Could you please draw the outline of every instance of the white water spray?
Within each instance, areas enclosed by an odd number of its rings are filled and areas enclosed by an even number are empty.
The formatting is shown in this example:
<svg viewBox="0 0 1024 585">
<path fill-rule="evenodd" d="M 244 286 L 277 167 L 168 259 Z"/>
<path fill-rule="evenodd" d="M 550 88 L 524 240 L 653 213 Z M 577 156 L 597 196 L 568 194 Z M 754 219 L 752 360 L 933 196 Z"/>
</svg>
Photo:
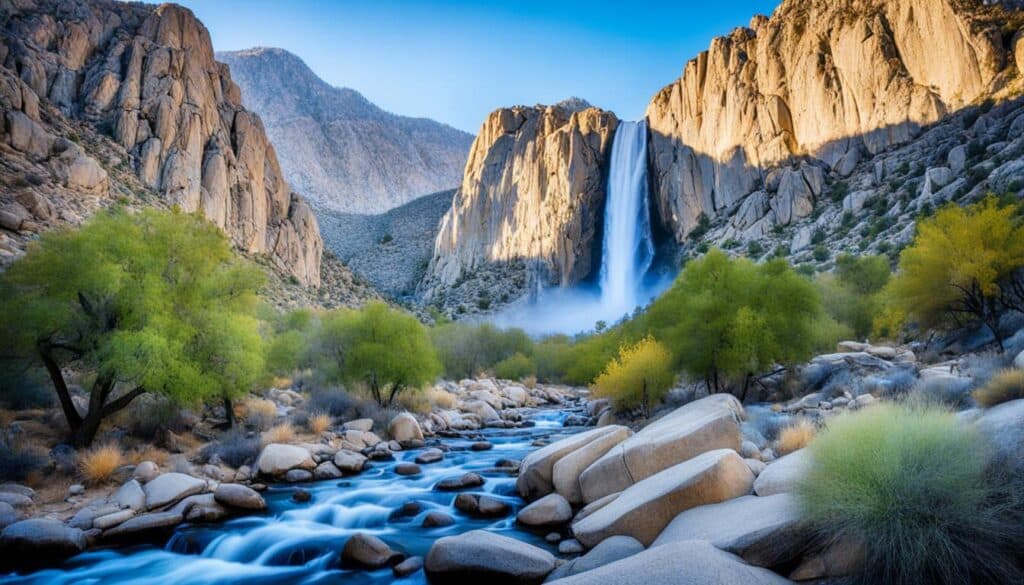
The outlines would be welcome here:
<svg viewBox="0 0 1024 585">
<path fill-rule="evenodd" d="M 500 326 L 520 327 L 532 334 L 565 333 L 571 334 L 593 329 L 599 320 L 610 325 L 627 315 L 636 307 L 646 303 L 667 287 L 671 280 L 670 274 L 655 283 L 645 283 L 644 279 L 654 259 L 654 247 L 649 214 L 647 164 L 647 126 L 645 121 L 620 123 L 615 134 L 609 167 L 602 247 L 602 256 L 597 287 L 559 288 L 542 289 L 525 304 L 511 306 L 491 320 Z"/>
</svg>

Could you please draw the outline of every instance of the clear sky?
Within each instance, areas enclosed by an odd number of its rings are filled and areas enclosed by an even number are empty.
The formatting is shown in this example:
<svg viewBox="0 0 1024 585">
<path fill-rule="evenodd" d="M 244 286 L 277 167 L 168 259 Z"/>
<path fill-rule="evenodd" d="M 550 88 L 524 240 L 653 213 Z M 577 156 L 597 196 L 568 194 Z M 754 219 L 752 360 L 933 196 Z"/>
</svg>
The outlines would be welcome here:
<svg viewBox="0 0 1024 585">
<path fill-rule="evenodd" d="M 646 1 L 521 0 L 504 2 L 420 0 L 177 0 L 192 9 L 210 30 L 215 50 L 234 50 L 259 46 L 281 47 L 300 56 L 319 76 L 333 85 L 355 88 L 380 107 L 402 115 L 430 117 L 475 134 L 486 115 L 497 107 L 519 104 L 552 103 L 575 94 L 626 119 L 640 119 L 652 94 L 679 76 L 686 61 L 707 47 L 711 38 L 748 23 L 755 13 L 770 14 L 779 0 Z"/>
</svg>

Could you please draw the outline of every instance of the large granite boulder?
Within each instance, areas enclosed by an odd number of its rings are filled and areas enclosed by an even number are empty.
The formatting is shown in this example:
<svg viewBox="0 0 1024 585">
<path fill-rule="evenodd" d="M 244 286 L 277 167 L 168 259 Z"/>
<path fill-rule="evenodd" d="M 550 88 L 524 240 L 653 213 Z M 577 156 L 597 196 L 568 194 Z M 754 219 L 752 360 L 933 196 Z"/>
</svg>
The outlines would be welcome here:
<svg viewBox="0 0 1024 585">
<path fill-rule="evenodd" d="M 754 484 L 754 492 L 759 496 L 768 496 L 776 494 L 796 491 L 800 482 L 805 476 L 811 464 L 811 455 L 807 449 L 801 449 L 776 460 L 767 465 L 765 469 L 760 472 Z"/>
<path fill-rule="evenodd" d="M 550 494 L 533 502 L 522 509 L 517 515 L 517 522 L 529 526 L 548 526 L 564 524 L 572 519 L 572 507 L 566 499 L 558 494 Z"/>
<path fill-rule="evenodd" d="M 572 504 L 581 504 L 585 502 L 579 479 L 582 472 L 604 455 L 611 449 L 632 435 L 632 431 L 626 427 L 617 425 L 603 426 L 607 431 L 578 449 L 557 460 L 552 469 L 552 481 L 555 491 L 562 496 Z"/>
<path fill-rule="evenodd" d="M 531 500 L 544 496 L 554 491 L 553 478 L 553 470 L 556 463 L 563 458 L 594 441 L 607 436 L 622 433 L 615 427 L 601 427 L 573 435 L 532 452 L 521 463 L 519 476 L 516 483 L 517 490 L 524 499 Z"/>
<path fill-rule="evenodd" d="M 3 559 L 0 566 L 30 566 L 42 563 L 51 563 L 84 551 L 86 547 L 86 537 L 82 530 L 70 527 L 57 520 L 46 518 L 34 518 L 16 522 L 7 526 L 0 534 L 0 555 Z"/>
<path fill-rule="evenodd" d="M 995 447 L 995 456 L 1003 467 L 1008 471 L 1024 475 L 1024 398 L 1004 403 L 985 410 L 975 422 L 976 427 L 984 434 Z"/>
<path fill-rule="evenodd" d="M 247 486 L 239 484 L 221 483 L 216 489 L 213 494 L 216 502 L 229 507 L 245 510 L 254 511 L 258 511 L 265 510 L 267 506 L 265 500 L 258 492 Z"/>
<path fill-rule="evenodd" d="M 181 473 L 172 472 L 163 474 L 144 485 L 143 489 L 146 500 L 146 509 L 151 510 L 164 507 L 175 503 L 189 496 L 200 493 L 206 489 L 206 481 Z"/>
<path fill-rule="evenodd" d="M 683 585 L 783 585 L 791 582 L 768 570 L 746 564 L 740 558 L 720 550 L 705 541 L 686 541 L 655 547 L 618 561 L 550 583 L 560 585 L 651 585 L 660 584 Z"/>
<path fill-rule="evenodd" d="M 640 553 L 644 551 L 644 546 L 634 538 L 627 536 L 613 536 L 604 540 L 584 555 L 561 565 L 548 577 L 548 582 L 586 572 Z"/>
<path fill-rule="evenodd" d="M 799 503 L 793 494 L 777 494 L 765 497 L 746 496 L 716 504 L 697 507 L 683 512 L 674 518 L 653 543 L 652 547 L 673 543 L 694 540 L 704 540 L 725 551 L 739 556 L 749 563 L 760 567 L 775 567 L 799 558 L 810 544 L 813 535 L 807 524 L 803 522 Z"/>
<path fill-rule="evenodd" d="M 316 464 L 308 450 L 298 446 L 277 443 L 273 443 L 264 447 L 256 462 L 256 468 L 260 474 L 278 478 L 283 476 L 293 469 L 300 469 L 311 471 L 315 469 Z"/>
<path fill-rule="evenodd" d="M 388 428 L 388 433 L 392 439 L 401 442 L 405 442 L 417 440 L 423 440 L 423 434 L 419 424 L 415 417 L 408 413 L 403 412 L 394 417 L 390 422 Z"/>
<path fill-rule="evenodd" d="M 386 543 L 375 536 L 362 533 L 356 533 L 347 540 L 341 553 L 341 565 L 347 568 L 376 569 L 396 564 L 403 559 L 404 555 L 395 551 Z"/>
<path fill-rule="evenodd" d="M 475 530 L 458 535 L 440 538 L 432 546 L 425 560 L 425 569 L 431 583 L 497 583 L 530 584 L 540 583 L 555 567 L 555 558 L 547 551 L 512 538 L 481 530 Z"/>
<path fill-rule="evenodd" d="M 615 492 L 624 490 L 635 483 L 705 452 L 717 449 L 739 450 L 743 441 L 740 425 L 743 409 L 736 397 L 725 394 L 715 394 L 690 403 L 657 420 L 613 448 L 582 472 L 579 479 L 584 501 L 589 503 Z"/>
<path fill-rule="evenodd" d="M 586 546 L 591 547 L 612 535 L 630 535 L 646 545 L 651 544 L 674 517 L 683 511 L 699 506 L 716 503 L 749 494 L 754 481 L 753 474 L 737 453 L 726 448 L 705 453 L 662 471 L 629 487 L 611 502 L 572 525 L 573 535 Z"/>
</svg>

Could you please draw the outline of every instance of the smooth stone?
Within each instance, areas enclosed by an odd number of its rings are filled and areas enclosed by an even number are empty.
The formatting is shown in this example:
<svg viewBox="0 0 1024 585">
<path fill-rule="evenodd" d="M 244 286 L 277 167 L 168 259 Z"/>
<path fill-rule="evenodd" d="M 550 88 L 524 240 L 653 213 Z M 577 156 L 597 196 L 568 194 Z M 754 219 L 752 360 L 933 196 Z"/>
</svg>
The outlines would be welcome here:
<svg viewBox="0 0 1024 585">
<path fill-rule="evenodd" d="M 611 449 L 580 474 L 579 481 L 585 501 L 589 503 L 609 494 L 623 490 L 666 469 L 712 450 L 725 449 L 738 450 L 743 442 L 740 421 L 744 409 L 735 397 L 725 394 L 714 394 L 685 405 L 657 420 Z"/>
<path fill-rule="evenodd" d="M 434 489 L 440 491 L 454 491 L 482 486 L 485 482 L 484 478 L 478 474 L 470 472 L 456 478 L 449 478 L 441 480 L 435 484 Z"/>
<path fill-rule="evenodd" d="M 310 482 L 313 478 L 313 472 L 303 469 L 293 469 L 286 472 L 284 479 L 286 482 L 293 483 Z"/>
<path fill-rule="evenodd" d="M 459 535 L 440 538 L 431 547 L 425 562 L 426 574 L 432 583 L 461 583 L 476 582 L 526 584 L 539 583 L 555 568 L 555 557 L 547 551 L 512 538 L 482 530 L 474 530 Z"/>
<path fill-rule="evenodd" d="M 434 448 L 423 450 L 415 459 L 415 463 L 420 464 L 429 464 L 439 462 L 444 458 L 444 454 L 440 449 Z"/>
<path fill-rule="evenodd" d="M 216 502 L 229 507 L 245 510 L 256 511 L 261 511 L 266 509 L 267 505 L 265 500 L 259 493 L 247 486 L 239 484 L 227 483 L 221 483 L 216 489 L 213 494 Z"/>
<path fill-rule="evenodd" d="M 806 474 L 811 464 L 811 455 L 807 449 L 801 449 L 776 460 L 767 465 L 758 475 L 754 485 L 754 492 L 759 496 L 766 496 L 795 491 Z"/>
<path fill-rule="evenodd" d="M 563 524 L 572 519 L 572 507 L 566 499 L 557 493 L 553 493 L 531 503 L 517 513 L 517 522 L 529 526 L 547 526 Z"/>
<path fill-rule="evenodd" d="M 311 493 L 306 490 L 301 489 L 297 489 L 291 496 L 291 500 L 297 503 L 306 503 L 311 501 L 312 497 Z"/>
<path fill-rule="evenodd" d="M 3 552 L 4 560 L 2 564 L 10 564 L 18 566 L 26 566 L 41 563 L 50 563 L 82 552 L 87 546 L 86 537 L 82 530 L 70 527 L 57 520 L 46 518 L 33 518 L 12 523 L 4 528 L 0 535 L 0 548 Z"/>
<path fill-rule="evenodd" d="M 681 513 L 672 520 L 651 546 L 656 547 L 671 543 L 692 540 L 705 540 L 722 550 L 739 556 L 749 563 L 760 567 L 774 567 L 798 559 L 810 544 L 813 535 L 802 519 L 799 502 L 793 494 L 778 494 L 764 497 L 746 496 L 721 503 L 697 507 Z"/>
<path fill-rule="evenodd" d="M 417 475 L 422 473 L 420 466 L 414 463 L 403 462 L 395 465 L 394 470 L 396 474 L 403 476 Z"/>
<path fill-rule="evenodd" d="M 133 471 L 133 479 L 135 479 L 142 483 L 146 483 L 158 477 L 160 473 L 157 464 L 151 461 L 143 461 L 137 465 Z"/>
<path fill-rule="evenodd" d="M 132 479 L 121 486 L 110 498 L 111 502 L 116 504 L 122 508 L 129 508 L 133 510 L 141 510 L 145 509 L 147 500 L 145 492 L 143 488 L 137 480 Z"/>
<path fill-rule="evenodd" d="M 355 474 L 361 472 L 366 464 L 368 458 L 363 455 L 349 450 L 341 450 L 336 453 L 333 461 L 335 466 L 344 474 Z"/>
<path fill-rule="evenodd" d="M 560 542 L 558 546 L 558 550 L 560 554 L 568 555 L 581 553 L 585 550 L 582 544 L 577 539 L 567 539 Z"/>
<path fill-rule="evenodd" d="M 748 467 L 755 476 L 759 476 L 762 471 L 767 467 L 766 463 L 758 459 L 746 458 L 744 461 Z"/>
<path fill-rule="evenodd" d="M 551 532 L 546 535 L 545 538 L 546 541 L 553 544 L 562 541 L 562 535 L 557 532 Z"/>
<path fill-rule="evenodd" d="M 325 461 L 317 466 L 313 473 L 315 479 L 320 480 L 337 479 L 343 477 L 343 474 L 333 462 L 329 461 Z"/>
<path fill-rule="evenodd" d="M 68 489 L 68 497 L 73 497 L 80 496 L 85 494 L 86 490 L 85 486 L 81 484 L 72 484 Z"/>
<path fill-rule="evenodd" d="M 455 497 L 454 506 L 456 509 L 471 516 L 485 518 L 492 518 L 505 516 L 509 514 L 511 510 L 510 506 L 504 502 L 488 495 L 482 495 L 463 493 Z"/>
<path fill-rule="evenodd" d="M 263 448 L 256 462 L 256 468 L 260 474 L 277 477 L 284 476 L 290 469 L 303 469 L 309 471 L 315 470 L 316 464 L 308 450 L 299 446 L 276 443 L 272 443 Z"/>
<path fill-rule="evenodd" d="M 630 535 L 646 545 L 652 543 L 670 521 L 681 512 L 698 506 L 725 501 L 750 493 L 754 480 L 753 474 L 736 452 L 727 448 L 707 452 L 665 470 L 634 484 L 605 506 L 572 525 L 573 533 L 585 546 L 592 547 L 609 536 L 618 535 Z"/>
<path fill-rule="evenodd" d="M 136 516 L 111 529 L 104 531 L 103 535 L 104 539 L 117 539 L 149 532 L 172 529 L 184 520 L 182 514 L 174 512 L 157 512 Z"/>
<path fill-rule="evenodd" d="M 147 510 L 157 509 L 174 503 L 188 496 L 200 493 L 206 489 L 206 482 L 200 479 L 182 473 L 173 472 L 163 474 L 145 484 L 143 490 L 145 494 L 145 505 Z"/>
<path fill-rule="evenodd" d="M 569 503 L 577 505 L 585 503 L 580 481 L 580 474 L 614 447 L 630 437 L 633 433 L 628 427 L 615 425 L 613 426 L 604 426 L 605 433 L 597 437 L 586 444 L 556 461 L 552 469 L 552 483 L 555 491 L 566 499 Z"/>
<path fill-rule="evenodd" d="M 397 564 L 392 569 L 393 574 L 397 577 L 405 577 L 415 573 L 423 568 L 424 564 L 424 558 L 419 556 L 412 556 Z"/>
<path fill-rule="evenodd" d="M 4 502 L 0 502 L 0 530 L 20 520 L 20 515 L 11 505 Z"/>
<path fill-rule="evenodd" d="M 1024 399 L 1018 399 L 1000 404 L 984 410 L 974 423 L 977 429 L 990 441 L 994 448 L 993 457 L 997 464 L 1003 466 L 1007 472 L 1024 476 Z"/>
<path fill-rule="evenodd" d="M 11 482 L 0 484 L 0 493 L 14 493 L 19 494 L 28 498 L 33 499 L 36 493 L 35 490 L 27 486 Z"/>
<path fill-rule="evenodd" d="M 345 568 L 376 569 L 396 564 L 405 556 L 395 551 L 382 540 L 375 536 L 362 533 L 356 533 L 347 540 L 341 553 L 341 565 Z"/>
<path fill-rule="evenodd" d="M 405 441 L 422 440 L 424 437 L 420 426 L 415 417 L 408 413 L 403 412 L 394 417 L 390 422 L 388 428 L 388 434 L 396 441 L 401 442 Z"/>
<path fill-rule="evenodd" d="M 5 503 L 15 508 L 28 508 L 34 505 L 31 498 L 21 494 L 10 492 L 2 492 L 0 495 L 0 503 Z"/>
<path fill-rule="evenodd" d="M 429 513 L 423 518 L 422 527 L 427 528 L 444 527 L 452 525 L 455 523 L 455 519 L 450 515 L 440 512 L 434 511 Z"/>
<path fill-rule="evenodd" d="M 97 529 L 104 530 L 114 527 L 130 519 L 135 516 L 135 510 L 129 508 L 116 512 L 95 518 L 92 523 L 92 527 Z"/>
<path fill-rule="evenodd" d="M 343 430 L 349 430 L 358 431 L 363 433 L 372 431 L 374 420 L 367 418 L 362 418 L 347 422 L 342 425 Z"/>
<path fill-rule="evenodd" d="M 584 555 L 561 565 L 548 578 L 548 582 L 585 572 L 643 552 L 644 548 L 642 544 L 634 538 L 626 536 L 613 536 L 604 540 Z"/>
<path fill-rule="evenodd" d="M 493 449 L 493 444 L 487 441 L 479 441 L 472 444 L 471 443 L 470 450 L 475 451 L 485 451 Z"/>
<path fill-rule="evenodd" d="M 550 444 L 530 453 L 521 463 L 516 485 L 519 495 L 528 501 L 533 500 L 553 492 L 555 488 L 553 484 L 553 467 L 561 459 L 592 441 L 615 431 L 610 427 L 601 427 L 575 434 Z"/>
<path fill-rule="evenodd" d="M 662 584 L 685 585 L 787 585 L 790 581 L 768 570 L 746 564 L 740 558 L 720 550 L 705 541 L 687 541 L 656 547 L 594 569 L 549 582 L 558 585 L 593 585 L 604 584 L 627 585 L 647 585 Z"/>
</svg>

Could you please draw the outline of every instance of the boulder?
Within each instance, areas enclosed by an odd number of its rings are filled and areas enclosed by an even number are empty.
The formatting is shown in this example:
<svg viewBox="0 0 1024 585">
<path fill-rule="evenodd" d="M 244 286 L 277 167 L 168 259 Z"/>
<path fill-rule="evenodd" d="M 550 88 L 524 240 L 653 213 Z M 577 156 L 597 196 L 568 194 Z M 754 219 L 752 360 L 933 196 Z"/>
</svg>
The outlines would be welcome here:
<svg viewBox="0 0 1024 585">
<path fill-rule="evenodd" d="M 377 569 L 396 564 L 402 560 L 404 555 L 393 550 L 383 541 L 375 536 L 362 533 L 356 533 L 346 541 L 341 554 L 341 564 L 343 568 Z"/>
<path fill-rule="evenodd" d="M 273 443 L 264 447 L 256 462 L 256 468 L 260 474 L 276 477 L 282 477 L 291 469 L 303 469 L 311 471 L 317 467 L 309 451 L 301 447 L 277 443 Z"/>
<path fill-rule="evenodd" d="M 627 585 L 647 585 L 660 584 L 687 585 L 783 585 L 791 582 L 768 570 L 748 565 L 736 556 L 717 549 L 709 543 L 702 541 L 686 541 L 649 549 L 640 553 L 600 567 L 548 583 L 560 585 L 599 585 L 604 584 Z"/>
<path fill-rule="evenodd" d="M 554 491 L 553 478 L 553 467 L 561 459 L 595 440 L 618 431 L 613 427 L 601 427 L 573 435 L 532 452 L 522 461 L 516 485 L 518 492 L 524 499 L 532 500 L 548 494 Z"/>
<path fill-rule="evenodd" d="M 812 535 L 807 525 L 802 520 L 799 503 L 793 494 L 777 494 L 765 497 L 746 496 L 720 503 L 697 507 L 683 512 L 674 518 L 653 543 L 652 547 L 692 540 L 704 540 L 725 551 L 739 556 L 749 563 L 760 567 L 773 567 L 798 559 L 811 542 Z"/>
<path fill-rule="evenodd" d="M 265 510 L 267 506 L 266 501 L 259 493 L 247 486 L 239 484 L 223 483 L 216 488 L 213 495 L 216 502 L 229 507 L 243 510 L 258 511 Z"/>
<path fill-rule="evenodd" d="M 581 473 L 610 450 L 633 434 L 631 430 L 624 426 L 612 425 L 600 427 L 607 431 L 578 449 L 557 460 L 552 469 L 552 483 L 556 492 L 562 496 L 572 504 L 582 504 L 584 499 L 579 480 Z"/>
<path fill-rule="evenodd" d="M 403 412 L 394 417 L 390 422 L 388 428 L 388 434 L 395 440 L 401 442 L 419 440 L 423 440 L 423 434 L 419 424 L 415 417 L 408 413 Z"/>
<path fill-rule="evenodd" d="M 470 472 L 455 478 L 447 478 L 440 481 L 435 484 L 434 489 L 440 491 L 454 491 L 471 488 L 478 487 L 485 483 L 485 479 L 481 476 L 475 473 Z"/>
<path fill-rule="evenodd" d="M 122 508 L 129 508 L 133 510 L 141 510 L 146 508 L 147 499 L 145 491 L 136 479 L 132 479 L 123 485 L 110 497 L 110 501 Z"/>
<path fill-rule="evenodd" d="M 151 461 L 143 461 L 136 466 L 132 477 L 142 483 L 146 483 L 156 478 L 160 474 L 158 465 Z"/>
<path fill-rule="evenodd" d="M 132 518 L 135 514 L 135 510 L 129 509 L 125 509 L 98 517 L 93 520 L 92 527 L 96 529 L 105 530 L 118 525 Z"/>
<path fill-rule="evenodd" d="M 579 541 L 575 539 L 566 539 L 559 542 L 558 549 L 559 553 L 563 555 L 572 555 L 579 554 L 585 551 L 585 549 Z"/>
<path fill-rule="evenodd" d="M 298 483 L 312 481 L 313 475 L 311 471 L 303 469 L 291 469 L 285 474 L 284 481 L 291 483 Z"/>
<path fill-rule="evenodd" d="M 979 431 L 987 437 L 995 448 L 994 456 L 1003 469 L 1009 472 L 1024 475 L 1024 398 L 999 404 L 984 411 L 978 418 L 975 424 Z"/>
<path fill-rule="evenodd" d="M 184 520 L 183 514 L 176 512 L 159 512 L 157 513 L 149 513 L 134 517 L 103 533 L 104 539 L 126 540 L 130 537 L 145 535 L 156 532 L 170 531 Z"/>
<path fill-rule="evenodd" d="M 500 417 L 491 405 L 481 400 L 471 400 L 460 403 L 460 410 L 478 416 L 481 421 L 487 422 L 500 420 Z"/>
<path fill-rule="evenodd" d="M 341 450 L 336 453 L 334 459 L 334 464 L 343 474 L 355 474 L 362 471 L 367 461 L 367 457 L 359 453 L 347 450 Z"/>
<path fill-rule="evenodd" d="M 742 440 L 740 421 L 743 414 L 743 407 L 735 397 L 725 394 L 715 394 L 688 404 L 657 420 L 613 448 L 581 473 L 579 481 L 585 502 L 592 502 L 609 494 L 624 490 L 635 483 L 703 453 L 718 449 L 740 450 Z"/>
<path fill-rule="evenodd" d="M 392 567 L 393 574 L 397 577 L 401 578 L 415 573 L 423 568 L 424 561 L 423 557 L 415 556 L 408 558 Z"/>
<path fill-rule="evenodd" d="M 10 482 L 7 482 L 0 484 L 0 493 L 12 493 L 19 494 L 30 499 L 35 498 L 35 490 L 27 486 Z"/>
<path fill-rule="evenodd" d="M 630 535 L 646 545 L 651 544 L 674 517 L 684 511 L 695 507 L 724 501 L 750 493 L 754 480 L 753 474 L 736 452 L 726 449 L 710 451 L 667 469 L 634 484 L 605 506 L 572 525 L 573 535 L 586 546 L 592 547 L 609 536 L 618 535 Z"/>
<path fill-rule="evenodd" d="M 522 508 L 517 515 L 517 522 L 529 526 L 548 526 L 564 524 L 572 519 L 572 508 L 569 502 L 559 494 L 550 494 Z"/>
<path fill-rule="evenodd" d="M 0 502 L 0 530 L 16 522 L 20 519 L 20 515 L 11 505 L 4 502 Z"/>
<path fill-rule="evenodd" d="M 604 540 L 584 555 L 580 557 L 562 565 L 549 576 L 548 580 L 551 581 L 583 573 L 640 553 L 644 551 L 644 546 L 634 538 L 627 536 L 613 536 Z"/>
<path fill-rule="evenodd" d="M 82 530 L 70 527 L 57 520 L 46 518 L 34 518 L 11 523 L 0 532 L 0 548 L 3 565 L 11 564 L 21 566 L 34 565 L 40 563 L 53 562 L 82 552 L 87 546 L 86 537 Z"/>
<path fill-rule="evenodd" d="M 754 485 L 754 492 L 759 496 L 764 496 L 795 491 L 799 483 L 805 475 L 810 465 L 810 452 L 806 449 L 801 449 L 776 460 L 767 465 L 758 475 Z"/>
<path fill-rule="evenodd" d="M 397 475 L 406 476 L 417 475 L 423 472 L 420 466 L 414 463 L 404 462 L 395 465 L 394 470 Z"/>
<path fill-rule="evenodd" d="M 350 431 L 348 430 L 363 432 L 368 432 L 372 431 L 374 421 L 368 417 L 347 422 L 342 425 L 343 430 Z"/>
<path fill-rule="evenodd" d="M 454 507 L 458 510 L 470 516 L 482 518 L 493 518 L 504 517 L 510 513 L 511 507 L 503 501 L 488 495 L 482 495 L 465 493 L 461 493 L 454 499 Z"/>
<path fill-rule="evenodd" d="M 449 526 L 455 523 L 455 519 L 451 516 L 442 512 L 432 511 L 425 516 L 422 523 L 422 527 L 426 528 L 441 527 Z"/>
<path fill-rule="evenodd" d="M 181 473 L 173 472 L 161 475 L 144 485 L 146 510 L 151 510 L 164 507 L 173 504 L 186 497 L 203 492 L 206 488 L 206 481 Z"/>
<path fill-rule="evenodd" d="M 428 578 L 434 583 L 475 582 L 525 584 L 540 583 L 555 567 L 555 559 L 552 554 L 539 548 L 509 537 L 482 530 L 474 530 L 459 535 L 440 538 L 432 546 L 426 558 L 425 567 Z"/>
<path fill-rule="evenodd" d="M 15 508 L 29 508 L 33 506 L 33 500 L 29 497 L 18 493 L 8 492 L 0 492 L 0 503 L 5 503 Z"/>
<path fill-rule="evenodd" d="M 336 479 L 340 478 L 344 475 L 339 468 L 330 461 L 325 461 L 317 466 L 313 473 L 315 479 L 320 480 Z"/>
<path fill-rule="evenodd" d="M 415 457 L 415 463 L 420 464 L 429 464 L 441 461 L 444 457 L 444 453 L 439 449 L 435 448 L 431 448 L 423 451 Z"/>
</svg>

